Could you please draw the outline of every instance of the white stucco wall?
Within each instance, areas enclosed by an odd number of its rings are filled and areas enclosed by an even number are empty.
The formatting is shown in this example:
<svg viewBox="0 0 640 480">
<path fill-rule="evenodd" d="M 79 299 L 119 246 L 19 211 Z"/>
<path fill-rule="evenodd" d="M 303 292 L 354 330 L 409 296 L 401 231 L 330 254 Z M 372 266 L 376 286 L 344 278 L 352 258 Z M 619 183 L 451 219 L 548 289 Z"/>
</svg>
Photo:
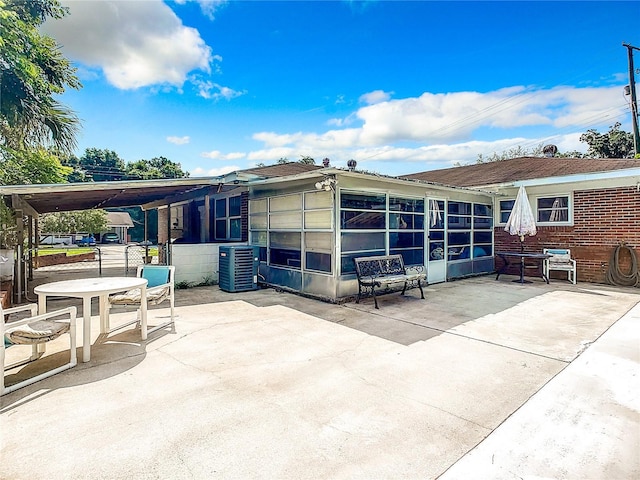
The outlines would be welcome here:
<svg viewBox="0 0 640 480">
<path fill-rule="evenodd" d="M 201 283 L 208 277 L 211 276 L 215 282 L 218 282 L 219 260 L 219 246 L 222 244 L 205 243 L 201 244 L 172 244 L 172 259 L 171 263 L 175 266 L 175 282 Z M 246 243 L 225 243 L 224 245 L 246 245 Z"/>
</svg>

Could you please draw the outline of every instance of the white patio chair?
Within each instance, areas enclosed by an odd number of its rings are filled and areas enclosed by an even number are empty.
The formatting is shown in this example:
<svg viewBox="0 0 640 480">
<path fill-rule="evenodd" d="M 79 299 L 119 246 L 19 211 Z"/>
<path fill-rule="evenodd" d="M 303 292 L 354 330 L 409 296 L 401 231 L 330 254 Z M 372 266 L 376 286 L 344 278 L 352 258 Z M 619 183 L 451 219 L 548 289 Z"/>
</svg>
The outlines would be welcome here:
<svg viewBox="0 0 640 480">
<path fill-rule="evenodd" d="M 566 271 L 568 275 L 568 280 L 572 282 L 575 286 L 577 280 L 576 277 L 576 261 L 571 258 L 571 254 L 569 249 L 561 249 L 557 248 L 553 249 L 543 249 L 543 253 L 552 256 L 544 260 L 543 265 L 543 272 L 548 280 L 550 271 Z"/>
<path fill-rule="evenodd" d="M 170 303 L 170 320 L 166 322 L 147 329 L 147 333 L 151 333 L 158 330 L 169 326 L 174 327 L 175 309 L 174 282 L 175 270 L 175 266 L 155 265 L 139 265 L 137 271 L 137 276 L 148 280 L 146 292 L 147 296 L 147 305 L 157 305 L 168 299 Z M 115 305 L 126 306 L 140 306 L 141 302 L 141 293 L 140 289 L 133 289 L 122 294 L 117 294 L 109 296 L 107 307 L 108 310 Z M 141 315 L 140 308 L 137 308 L 136 319 L 110 328 L 109 321 L 109 313 L 107 310 L 105 332 L 110 333 L 135 323 L 141 323 Z"/>
<path fill-rule="evenodd" d="M 34 383 L 73 367 L 77 365 L 76 338 L 76 320 L 77 312 L 76 307 L 69 307 L 39 315 L 37 315 L 37 305 L 31 304 L 5 309 L 0 308 L 0 333 L 3 340 L 0 352 L 0 359 L 3 369 L 0 384 L 0 396 Z M 35 376 L 18 382 L 6 387 L 5 382 L 6 372 L 17 368 L 39 359 L 44 354 L 44 344 L 65 334 L 69 334 L 70 350 L 70 359 L 68 363 Z M 27 360 L 22 360 L 6 365 L 6 352 L 7 348 L 20 345 L 31 345 L 31 355 Z M 29 311 L 29 317 L 5 323 L 6 317 L 16 313 Z"/>
</svg>

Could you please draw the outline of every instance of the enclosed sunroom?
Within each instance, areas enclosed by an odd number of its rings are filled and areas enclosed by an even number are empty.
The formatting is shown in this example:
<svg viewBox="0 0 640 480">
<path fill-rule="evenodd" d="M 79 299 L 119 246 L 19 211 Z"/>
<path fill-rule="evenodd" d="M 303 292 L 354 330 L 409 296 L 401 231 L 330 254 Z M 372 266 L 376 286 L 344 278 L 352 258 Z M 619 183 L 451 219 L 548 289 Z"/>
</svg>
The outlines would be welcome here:
<svg viewBox="0 0 640 480">
<path fill-rule="evenodd" d="M 305 174 L 251 182 L 249 186 L 249 243 L 259 247 L 261 282 L 332 300 L 348 297 L 358 292 L 353 258 L 373 255 L 402 254 L 405 264 L 411 268 L 426 268 L 429 284 L 493 271 L 493 201 L 490 193 L 330 168 Z"/>
</svg>

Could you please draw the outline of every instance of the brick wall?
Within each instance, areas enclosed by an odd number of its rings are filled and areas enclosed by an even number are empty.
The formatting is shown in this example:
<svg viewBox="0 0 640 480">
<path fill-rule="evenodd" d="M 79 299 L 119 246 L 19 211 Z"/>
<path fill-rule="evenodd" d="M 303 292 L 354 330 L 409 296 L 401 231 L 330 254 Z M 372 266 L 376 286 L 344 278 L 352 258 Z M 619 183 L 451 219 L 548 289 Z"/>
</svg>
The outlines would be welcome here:
<svg viewBox="0 0 640 480">
<path fill-rule="evenodd" d="M 241 227 L 242 231 L 241 242 L 247 242 L 248 240 L 249 223 L 248 208 L 249 203 L 248 198 L 248 192 L 243 192 L 241 195 Z"/>
<path fill-rule="evenodd" d="M 538 234 L 533 237 L 525 237 L 525 252 L 541 252 L 543 248 L 569 248 L 573 257 L 577 263 L 577 277 L 579 281 L 601 283 L 607 283 L 606 276 L 614 249 L 623 241 L 633 249 L 637 257 L 640 258 L 640 194 L 634 186 L 607 189 L 578 191 L 574 191 L 574 226 L 538 227 Z M 495 250 L 518 250 L 520 246 L 519 238 L 508 234 L 501 225 L 495 228 Z M 630 254 L 624 249 L 619 263 L 623 272 L 630 272 Z M 552 272 L 552 277 L 566 278 L 566 274 L 562 272 Z M 496 259 L 496 267 L 500 268 L 499 259 Z"/>
</svg>

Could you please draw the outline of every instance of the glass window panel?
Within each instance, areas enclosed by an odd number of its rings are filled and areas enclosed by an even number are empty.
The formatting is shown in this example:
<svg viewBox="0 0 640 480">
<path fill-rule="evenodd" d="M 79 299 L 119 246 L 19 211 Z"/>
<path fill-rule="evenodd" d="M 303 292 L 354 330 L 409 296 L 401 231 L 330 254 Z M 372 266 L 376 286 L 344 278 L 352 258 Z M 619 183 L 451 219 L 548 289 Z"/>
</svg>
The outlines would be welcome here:
<svg viewBox="0 0 640 480">
<path fill-rule="evenodd" d="M 547 198 L 538 198 L 537 200 L 538 204 L 538 208 L 546 209 L 549 208 L 568 208 L 568 197 L 549 197 Z"/>
<path fill-rule="evenodd" d="M 450 201 L 448 204 L 448 213 L 450 214 L 467 215 L 471 215 L 471 203 L 463 202 L 458 202 Z"/>
<path fill-rule="evenodd" d="M 414 248 L 414 249 L 390 250 L 390 254 L 401 254 L 404 262 L 406 266 L 415 265 L 424 265 L 424 250 L 421 248 Z"/>
<path fill-rule="evenodd" d="M 237 196 L 229 198 L 229 216 L 240 216 L 241 214 L 241 196 Z"/>
<path fill-rule="evenodd" d="M 385 232 L 376 233 L 341 233 L 341 241 L 342 251 L 347 252 L 369 250 L 375 250 L 382 249 L 384 255 L 385 243 Z"/>
<path fill-rule="evenodd" d="M 216 205 L 215 209 L 216 215 L 217 218 L 226 217 L 226 198 L 222 198 L 224 199 L 217 199 L 216 201 Z"/>
<path fill-rule="evenodd" d="M 430 231 L 429 234 L 429 239 L 432 240 L 436 241 L 437 240 L 444 240 L 444 231 Z"/>
<path fill-rule="evenodd" d="M 277 248 L 286 248 L 300 250 L 301 246 L 301 232 L 270 232 L 269 239 L 270 237 L 270 246 Z"/>
<path fill-rule="evenodd" d="M 430 260 L 442 260 L 444 257 L 444 242 L 429 242 L 429 254 Z"/>
<path fill-rule="evenodd" d="M 451 246 L 456 246 L 470 244 L 470 232 L 448 232 L 448 244 Z"/>
<path fill-rule="evenodd" d="M 385 212 L 373 212 L 341 211 L 341 229 L 385 229 Z"/>
<path fill-rule="evenodd" d="M 301 254 L 300 250 L 294 250 L 275 248 L 271 247 L 269 251 L 269 264 L 274 265 L 282 266 L 295 269 L 301 269 Z"/>
<path fill-rule="evenodd" d="M 254 245 L 266 246 L 267 242 L 267 232 L 265 231 L 252 231 L 251 234 L 251 243 Z"/>
<path fill-rule="evenodd" d="M 461 260 L 470 258 L 470 248 L 468 245 L 463 247 L 453 246 L 449 246 L 448 251 L 448 260 L 450 261 Z"/>
<path fill-rule="evenodd" d="M 331 208 L 333 204 L 333 196 L 332 192 L 321 191 L 317 192 L 311 192 L 305 193 L 304 197 L 305 205 L 305 209 Z"/>
<path fill-rule="evenodd" d="M 264 262 L 268 261 L 267 260 L 267 248 L 262 246 L 260 247 L 259 248 L 259 261 Z"/>
<path fill-rule="evenodd" d="M 308 270 L 312 270 L 330 273 L 332 264 L 331 254 L 324 253 L 310 252 L 305 252 L 305 268 Z"/>
<path fill-rule="evenodd" d="M 366 252 L 361 252 L 342 255 L 341 260 L 341 274 L 355 273 L 355 266 L 353 260 L 355 258 L 381 255 L 385 255 L 385 251 L 383 249 L 378 251 Z"/>
<path fill-rule="evenodd" d="M 216 220 L 215 223 L 215 238 L 218 239 L 227 239 L 227 233 L 226 229 L 227 223 L 225 219 L 221 219 L 223 220 Z"/>
<path fill-rule="evenodd" d="M 266 214 L 256 214 L 250 216 L 250 228 L 253 229 L 266 229 L 267 227 L 267 218 Z"/>
<path fill-rule="evenodd" d="M 270 207 L 270 212 L 288 211 L 295 210 L 301 210 L 301 194 L 295 194 L 291 195 L 288 195 L 270 198 L 269 209 Z"/>
<path fill-rule="evenodd" d="M 306 250 L 315 250 L 332 251 L 332 233 L 328 232 L 325 233 L 321 232 L 305 232 L 305 246 Z"/>
<path fill-rule="evenodd" d="M 395 213 L 390 213 L 389 216 L 389 229 L 408 229 L 412 230 L 419 229 L 423 229 L 424 225 L 424 215 L 403 214 Z"/>
<path fill-rule="evenodd" d="M 568 210 L 538 210 L 538 222 L 568 222 Z"/>
<path fill-rule="evenodd" d="M 515 202 L 515 200 L 504 200 L 499 202 L 500 210 L 500 222 L 502 223 L 506 223 L 509 217 L 511 211 Z"/>
<path fill-rule="evenodd" d="M 389 235 L 389 248 L 401 248 L 423 246 L 424 244 L 424 234 L 421 232 L 409 233 L 391 232 Z"/>
<path fill-rule="evenodd" d="M 429 229 L 444 229 L 444 201 L 440 200 L 429 200 Z"/>
<path fill-rule="evenodd" d="M 492 216 L 492 207 L 491 205 L 481 204 L 475 204 L 473 205 L 474 211 L 474 215 L 477 216 Z"/>
<path fill-rule="evenodd" d="M 492 228 L 493 220 L 491 217 L 483 217 L 485 218 L 479 217 L 474 217 L 474 229 L 490 229 Z"/>
<path fill-rule="evenodd" d="M 265 199 L 261 199 L 257 200 L 250 200 L 249 204 L 250 206 L 250 211 L 252 214 L 257 213 L 267 212 L 267 200 Z"/>
<path fill-rule="evenodd" d="M 471 229 L 471 217 L 465 217 L 452 215 L 448 215 L 448 229 Z"/>
<path fill-rule="evenodd" d="M 478 244 L 479 243 L 485 243 L 489 244 L 492 243 L 492 233 L 490 232 L 474 232 L 473 239 L 474 237 L 474 243 Z"/>
<path fill-rule="evenodd" d="M 270 229 L 300 229 L 301 227 L 302 211 L 292 211 L 294 212 L 278 213 L 274 213 L 270 214 L 269 219 L 269 225 Z"/>
<path fill-rule="evenodd" d="M 242 229 L 241 228 L 241 220 L 239 219 L 231 219 L 229 222 L 230 235 L 229 236 L 230 239 L 240 239 L 242 234 L 241 233 Z"/>
<path fill-rule="evenodd" d="M 482 257 L 491 256 L 492 249 L 491 245 L 475 245 L 473 248 L 473 258 L 478 258 Z"/>
<path fill-rule="evenodd" d="M 368 195 L 345 193 L 341 193 L 341 207 L 345 208 L 367 210 L 386 210 L 386 195 Z"/>
<path fill-rule="evenodd" d="M 569 222 L 569 211 L 568 206 L 569 200 L 567 196 L 559 196 L 555 197 L 537 198 L 538 222 Z"/>
<path fill-rule="evenodd" d="M 395 197 L 390 197 L 389 202 L 389 210 L 392 211 L 413 212 L 417 212 L 421 213 L 424 212 L 424 199 L 411 199 Z"/>
<path fill-rule="evenodd" d="M 318 210 L 316 211 L 305 211 L 304 216 L 304 227 L 307 229 L 331 229 L 332 210 Z"/>
</svg>

